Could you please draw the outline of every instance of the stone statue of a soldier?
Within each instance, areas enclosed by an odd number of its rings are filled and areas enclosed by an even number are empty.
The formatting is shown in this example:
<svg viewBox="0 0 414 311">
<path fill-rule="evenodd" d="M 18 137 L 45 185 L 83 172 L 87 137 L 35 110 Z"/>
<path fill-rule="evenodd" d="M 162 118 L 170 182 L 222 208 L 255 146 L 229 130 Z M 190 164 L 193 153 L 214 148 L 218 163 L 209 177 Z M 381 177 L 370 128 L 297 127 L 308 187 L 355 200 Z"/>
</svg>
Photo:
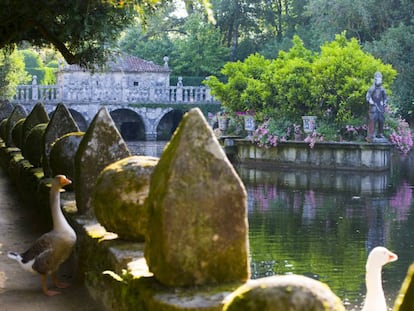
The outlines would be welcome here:
<svg viewBox="0 0 414 311">
<path fill-rule="evenodd" d="M 385 90 L 382 86 L 382 75 L 379 71 L 374 74 L 374 83 L 369 89 L 366 95 L 366 99 L 369 105 L 369 112 L 368 114 L 369 118 L 368 122 L 367 141 L 371 142 L 376 139 L 385 140 L 383 133 L 384 127 L 384 119 L 385 121 L 384 113 L 387 106 L 387 95 Z"/>
</svg>

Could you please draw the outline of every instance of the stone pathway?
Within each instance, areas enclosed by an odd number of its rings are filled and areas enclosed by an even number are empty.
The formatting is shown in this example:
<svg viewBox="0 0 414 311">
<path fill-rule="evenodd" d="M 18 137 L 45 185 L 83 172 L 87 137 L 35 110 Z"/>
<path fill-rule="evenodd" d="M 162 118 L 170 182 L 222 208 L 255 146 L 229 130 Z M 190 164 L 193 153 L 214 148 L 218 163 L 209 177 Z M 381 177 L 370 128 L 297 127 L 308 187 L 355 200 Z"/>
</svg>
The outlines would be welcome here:
<svg viewBox="0 0 414 311">
<path fill-rule="evenodd" d="M 7 257 L 7 251 L 24 251 L 38 237 L 46 231 L 36 223 L 36 213 L 27 206 L 22 204 L 16 191 L 4 171 L 0 167 L 0 311 L 24 311 L 28 310 L 33 311 L 64 311 L 68 310 L 85 311 L 99 311 L 103 310 L 90 298 L 86 289 L 79 281 L 75 280 L 71 277 L 71 272 L 72 268 L 69 262 L 62 268 L 61 275 L 62 280 L 72 283 L 71 287 L 60 290 L 62 294 L 52 297 L 48 297 L 43 294 L 41 288 L 40 277 L 25 271 L 14 261 Z"/>
</svg>

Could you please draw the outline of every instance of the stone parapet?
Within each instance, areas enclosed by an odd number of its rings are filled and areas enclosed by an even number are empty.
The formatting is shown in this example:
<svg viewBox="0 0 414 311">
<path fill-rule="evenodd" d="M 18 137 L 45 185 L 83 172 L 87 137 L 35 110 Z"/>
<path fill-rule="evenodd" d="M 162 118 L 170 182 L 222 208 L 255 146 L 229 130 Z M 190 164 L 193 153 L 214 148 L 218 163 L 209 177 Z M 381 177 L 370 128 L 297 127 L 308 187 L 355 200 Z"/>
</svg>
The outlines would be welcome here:
<svg viewBox="0 0 414 311">
<path fill-rule="evenodd" d="M 260 147 L 245 139 L 235 139 L 232 150 L 235 161 L 246 164 L 255 164 L 268 165 L 282 167 L 309 168 L 344 170 L 358 170 L 381 171 L 390 169 L 392 153 L 394 146 L 389 143 L 361 143 L 339 142 L 318 142 L 312 149 L 307 142 L 281 142 L 275 147 Z"/>
</svg>

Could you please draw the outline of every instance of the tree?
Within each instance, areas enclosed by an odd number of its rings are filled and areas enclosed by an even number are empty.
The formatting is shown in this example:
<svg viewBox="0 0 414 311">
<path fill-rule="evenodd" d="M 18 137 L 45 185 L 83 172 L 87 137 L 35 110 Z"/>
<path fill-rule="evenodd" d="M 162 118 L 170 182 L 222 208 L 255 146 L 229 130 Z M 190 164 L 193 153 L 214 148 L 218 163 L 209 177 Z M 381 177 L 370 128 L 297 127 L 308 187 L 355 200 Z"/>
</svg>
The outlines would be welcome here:
<svg viewBox="0 0 414 311">
<path fill-rule="evenodd" d="M 396 75 L 396 71 L 389 65 L 383 64 L 381 60 L 375 58 L 370 54 L 363 51 L 359 43 L 355 38 L 347 40 L 345 33 L 336 36 L 335 40 L 322 46 L 320 55 L 313 61 L 313 73 L 314 77 L 312 90 L 314 99 L 318 109 L 320 117 L 328 109 L 332 110 L 336 123 L 342 124 L 367 114 L 367 106 L 365 98 L 368 89 L 372 84 L 375 71 L 380 71 L 383 76 L 383 86 L 389 90 Z"/>
<path fill-rule="evenodd" d="M 139 24 L 128 29 L 120 41 L 119 44 L 121 51 L 156 63 L 160 63 L 165 55 L 170 56 L 175 46 L 168 36 L 168 32 L 164 31 L 156 32 L 155 33 L 151 30 L 145 31 Z"/>
<path fill-rule="evenodd" d="M 412 123 L 414 122 L 414 60 L 410 52 L 414 47 L 414 25 L 407 25 L 401 24 L 399 25 L 388 29 L 382 36 L 380 40 L 367 43 L 365 47 L 367 51 L 368 51 L 385 61 L 391 63 L 398 72 L 395 83 L 393 85 L 393 95 L 391 100 L 398 109 L 398 111 L 404 118 Z"/>
<path fill-rule="evenodd" d="M 21 50 L 20 53 L 24 56 L 25 69 L 28 73 L 30 77 L 37 76 L 37 83 L 43 85 L 54 84 L 56 81 L 54 73 L 56 70 L 55 68 L 51 68 L 45 67 L 43 61 L 38 53 L 32 50 L 25 49 L 27 50 Z M 32 81 L 27 81 L 30 82 Z"/>
<path fill-rule="evenodd" d="M 0 53 L 0 99 L 10 99 L 15 93 L 17 85 L 23 83 L 27 82 L 30 78 L 24 68 L 23 56 L 17 51 L 9 54 Z"/>
<path fill-rule="evenodd" d="M 0 49 L 12 50 L 16 44 L 26 41 L 35 46 L 40 47 L 52 45 L 58 50 L 69 64 L 77 64 L 94 69 L 94 64 L 102 64 L 110 52 L 110 48 L 113 47 L 120 35 L 121 31 L 134 22 L 137 17 L 143 20 L 160 6 L 164 5 L 171 0 L 74 0 L 68 1 L 52 0 L 27 1 L 23 0 L 2 0 L 0 4 Z"/>
<path fill-rule="evenodd" d="M 243 62 L 239 61 L 226 63 L 222 69 L 221 74 L 228 77 L 228 82 L 224 83 L 214 76 L 209 77 L 205 82 L 211 89 L 213 95 L 221 101 L 222 105 L 232 112 L 252 110 L 259 111 L 266 111 L 266 104 L 269 100 L 270 90 L 268 86 L 265 82 L 265 73 L 269 66 L 271 61 L 258 54 L 252 54 Z"/>
<path fill-rule="evenodd" d="M 194 10 L 187 18 L 178 18 L 172 15 L 172 11 L 173 7 L 167 7 L 157 12 L 147 20 L 147 27 L 145 29 L 139 25 L 135 25 L 127 30 L 125 35 L 120 41 L 120 47 L 122 51 L 158 63 L 162 60 L 165 55 L 169 56 L 169 63 L 174 75 L 185 76 L 198 76 L 205 77 L 212 74 L 217 75 L 224 64 L 228 59 L 229 53 L 229 49 L 223 46 L 221 42 L 222 37 L 218 28 L 209 22 L 205 14 L 199 10 Z"/>
<path fill-rule="evenodd" d="M 185 34 L 174 40 L 174 49 L 171 56 L 171 65 L 174 70 L 179 72 L 183 75 L 192 76 L 197 76 L 218 75 L 225 62 L 228 61 L 229 49 L 221 45 L 221 35 L 218 29 L 208 22 L 199 14 L 192 14 L 187 20 L 183 28 Z"/>
</svg>

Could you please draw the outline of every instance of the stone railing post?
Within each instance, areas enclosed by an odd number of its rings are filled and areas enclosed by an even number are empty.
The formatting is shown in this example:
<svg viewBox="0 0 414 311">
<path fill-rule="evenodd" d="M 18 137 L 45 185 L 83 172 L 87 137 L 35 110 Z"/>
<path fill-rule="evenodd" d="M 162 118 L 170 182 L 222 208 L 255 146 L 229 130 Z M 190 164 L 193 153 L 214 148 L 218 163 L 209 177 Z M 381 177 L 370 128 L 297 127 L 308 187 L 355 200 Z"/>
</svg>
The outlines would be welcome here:
<svg viewBox="0 0 414 311">
<path fill-rule="evenodd" d="M 33 75 L 32 82 L 32 94 L 31 99 L 35 101 L 36 100 L 38 100 L 38 93 L 37 76 L 35 75 Z"/>
<path fill-rule="evenodd" d="M 211 93 L 210 88 L 206 87 L 205 90 L 205 101 L 207 102 L 211 102 L 213 99 Z"/>
<path fill-rule="evenodd" d="M 182 102 L 183 100 L 183 86 L 182 77 L 178 77 L 177 87 L 176 92 L 176 101 L 178 102 Z"/>
</svg>

